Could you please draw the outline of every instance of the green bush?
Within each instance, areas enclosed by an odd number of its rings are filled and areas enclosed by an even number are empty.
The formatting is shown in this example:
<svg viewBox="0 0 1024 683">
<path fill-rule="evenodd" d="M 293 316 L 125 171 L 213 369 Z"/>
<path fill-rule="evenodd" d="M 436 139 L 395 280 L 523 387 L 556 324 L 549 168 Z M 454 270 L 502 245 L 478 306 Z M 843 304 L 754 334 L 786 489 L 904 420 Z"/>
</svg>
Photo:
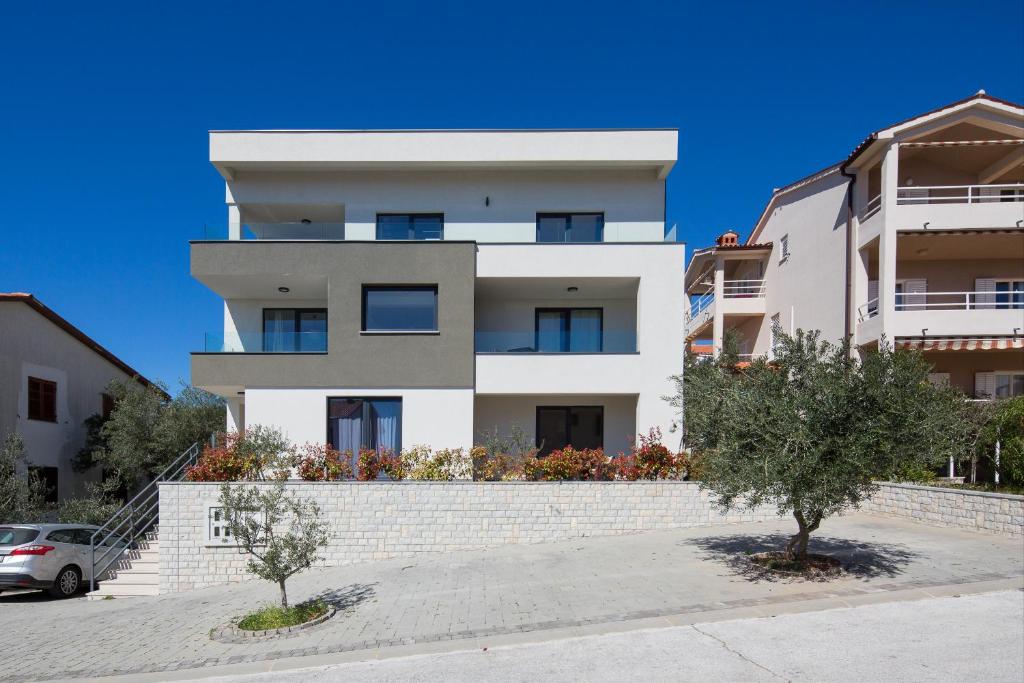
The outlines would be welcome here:
<svg viewBox="0 0 1024 683">
<path fill-rule="evenodd" d="M 321 616 L 327 612 L 329 606 L 322 600 L 315 600 L 291 607 L 270 606 L 245 616 L 238 623 L 238 628 L 245 630 L 267 630 L 290 627 L 303 624 Z"/>
</svg>

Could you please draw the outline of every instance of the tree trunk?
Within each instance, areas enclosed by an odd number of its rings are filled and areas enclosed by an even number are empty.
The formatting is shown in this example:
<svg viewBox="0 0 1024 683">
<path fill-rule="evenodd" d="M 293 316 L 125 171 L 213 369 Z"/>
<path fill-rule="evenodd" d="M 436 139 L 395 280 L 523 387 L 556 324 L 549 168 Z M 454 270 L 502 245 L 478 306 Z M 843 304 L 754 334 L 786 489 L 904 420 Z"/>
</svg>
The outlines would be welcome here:
<svg viewBox="0 0 1024 683">
<path fill-rule="evenodd" d="M 815 513 L 810 523 L 808 523 L 802 511 L 798 510 L 794 510 L 794 517 L 798 524 L 798 533 L 792 536 L 787 544 L 785 552 L 787 559 L 792 560 L 806 560 L 809 537 L 810 533 L 818 528 L 822 516 L 821 513 Z"/>
<path fill-rule="evenodd" d="M 281 598 L 281 605 L 283 609 L 288 609 L 289 605 L 288 604 L 286 588 L 284 579 L 278 581 L 279 585 Z"/>
</svg>

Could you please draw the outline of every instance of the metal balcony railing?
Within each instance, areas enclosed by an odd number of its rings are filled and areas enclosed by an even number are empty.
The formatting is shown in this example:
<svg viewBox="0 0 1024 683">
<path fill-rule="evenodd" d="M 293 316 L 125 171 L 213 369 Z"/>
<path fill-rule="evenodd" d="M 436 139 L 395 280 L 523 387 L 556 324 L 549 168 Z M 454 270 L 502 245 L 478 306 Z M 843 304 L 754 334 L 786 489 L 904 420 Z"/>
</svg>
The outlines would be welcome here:
<svg viewBox="0 0 1024 683">
<path fill-rule="evenodd" d="M 907 186 L 897 188 L 897 205 L 980 203 L 1024 202 L 1024 183 L 1009 184 L 975 185 L 925 186 Z"/>
</svg>

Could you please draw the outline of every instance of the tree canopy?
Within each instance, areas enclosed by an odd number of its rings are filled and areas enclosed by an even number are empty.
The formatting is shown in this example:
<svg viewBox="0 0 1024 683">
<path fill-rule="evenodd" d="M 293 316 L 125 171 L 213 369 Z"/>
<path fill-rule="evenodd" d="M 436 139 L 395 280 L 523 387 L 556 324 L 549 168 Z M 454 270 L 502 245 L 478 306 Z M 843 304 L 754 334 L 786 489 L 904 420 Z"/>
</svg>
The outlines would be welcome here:
<svg viewBox="0 0 1024 683">
<path fill-rule="evenodd" d="M 786 334 L 777 329 L 773 357 L 740 364 L 728 347 L 716 360 L 688 360 L 683 378 L 676 378 L 678 393 L 674 401 L 684 407 L 686 445 L 702 461 L 701 485 L 713 491 L 722 507 L 774 505 L 781 515 L 792 514 L 799 528 L 786 549 L 789 557 L 806 558 L 808 535 L 826 518 L 861 502 L 875 490 L 874 481 L 917 469 L 936 467 L 949 457 L 962 451 L 963 396 L 953 388 L 935 386 L 926 380 L 931 366 L 916 352 L 891 350 L 883 340 L 878 349 L 855 359 L 848 341 L 833 344 L 820 340 L 817 332 Z"/>
</svg>

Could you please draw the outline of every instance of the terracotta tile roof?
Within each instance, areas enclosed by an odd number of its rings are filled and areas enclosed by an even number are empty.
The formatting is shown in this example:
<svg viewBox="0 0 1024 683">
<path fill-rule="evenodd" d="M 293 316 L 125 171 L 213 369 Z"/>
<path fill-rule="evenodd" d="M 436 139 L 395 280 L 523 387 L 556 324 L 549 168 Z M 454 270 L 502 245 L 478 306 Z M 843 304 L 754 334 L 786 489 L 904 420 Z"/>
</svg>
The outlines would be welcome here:
<svg viewBox="0 0 1024 683">
<path fill-rule="evenodd" d="M 30 293 L 18 292 L 4 293 L 0 291 L 0 302 L 8 301 L 24 303 L 52 322 L 87 347 L 127 374 L 146 386 L 153 387 L 162 392 L 166 398 L 171 398 L 166 393 L 127 364 L 64 318 L 48 307 Z"/>
</svg>

